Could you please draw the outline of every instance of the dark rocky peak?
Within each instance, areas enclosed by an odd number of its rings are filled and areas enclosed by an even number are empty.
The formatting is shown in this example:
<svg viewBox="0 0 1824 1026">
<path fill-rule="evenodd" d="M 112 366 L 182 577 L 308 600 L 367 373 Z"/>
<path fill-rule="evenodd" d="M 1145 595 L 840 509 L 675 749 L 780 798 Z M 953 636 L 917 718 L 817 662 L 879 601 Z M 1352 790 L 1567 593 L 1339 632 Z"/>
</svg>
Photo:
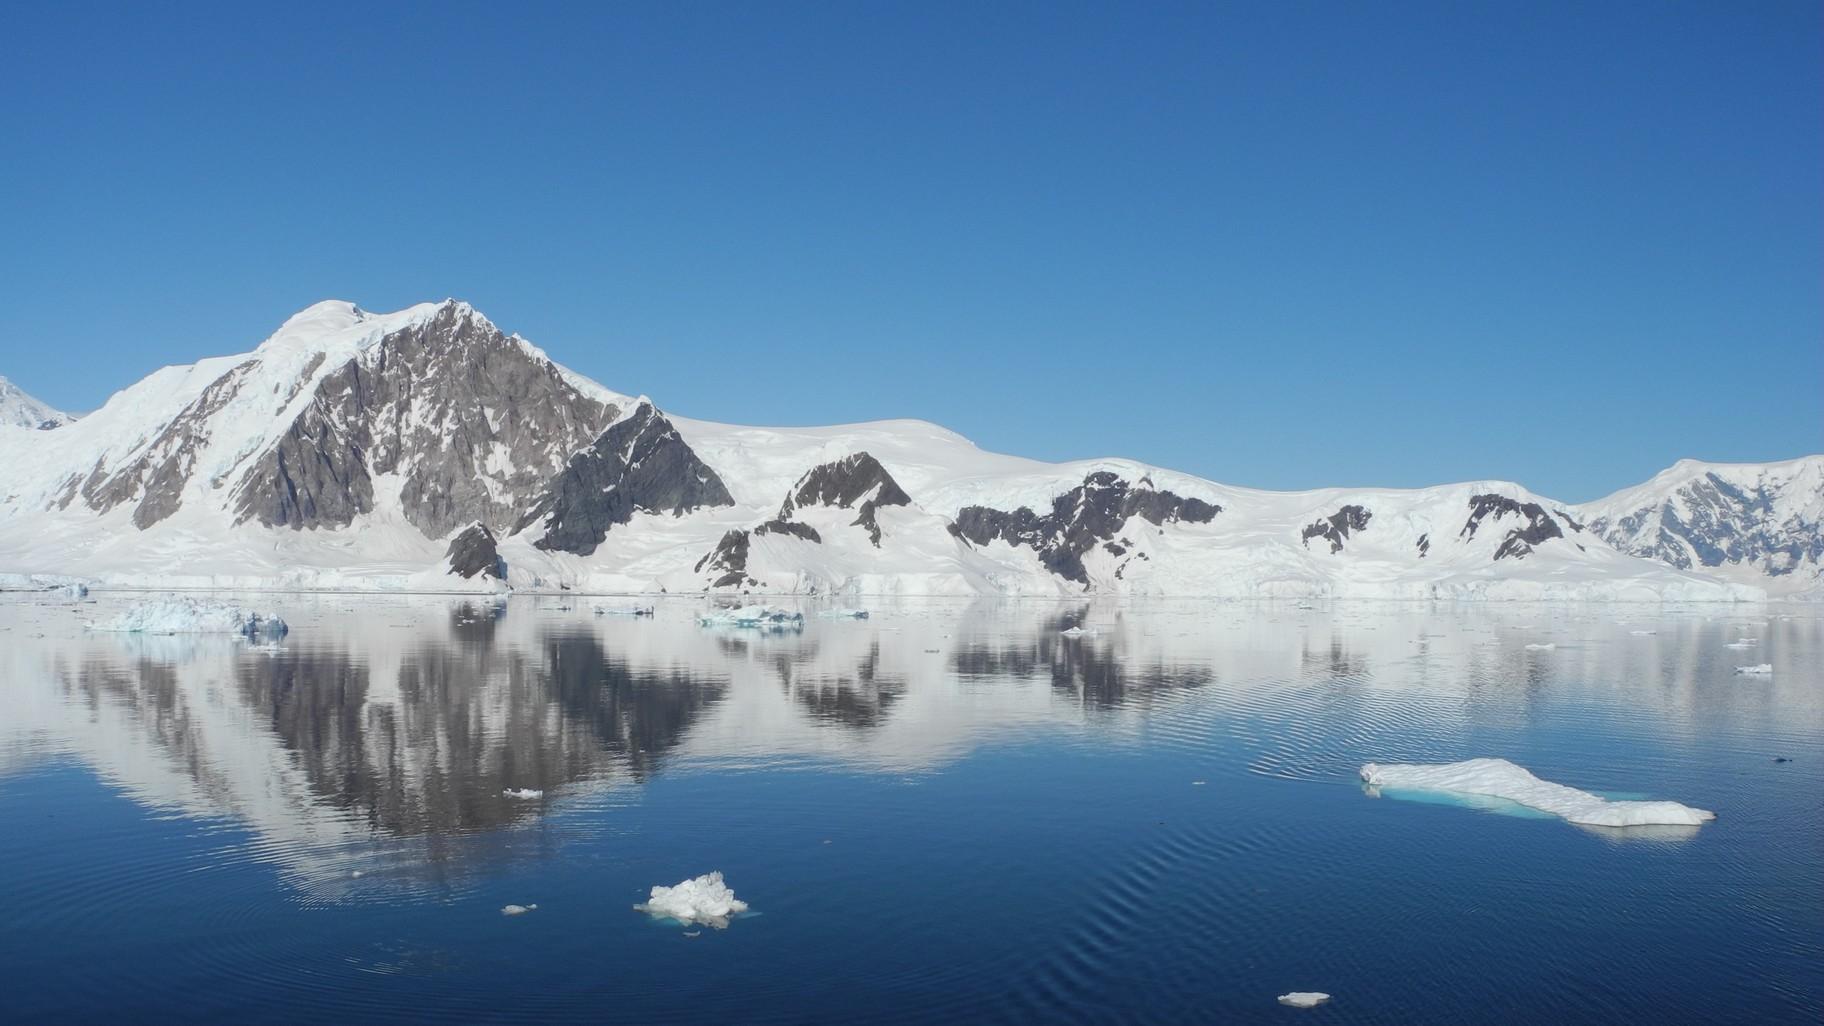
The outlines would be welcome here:
<svg viewBox="0 0 1824 1026">
<path fill-rule="evenodd" d="M 881 506 L 902 506 L 911 504 L 911 499 L 879 462 L 867 452 L 858 452 L 839 460 L 817 466 L 802 476 L 788 495 L 774 524 L 781 525 L 790 521 L 795 510 L 810 506 L 858 508 L 858 515 L 852 524 L 866 528 L 874 545 L 879 546 L 882 534 L 875 513 Z"/>
<path fill-rule="evenodd" d="M 1520 559 L 1533 552 L 1535 546 L 1551 539 L 1564 537 L 1563 531 L 1550 513 L 1537 503 L 1520 501 L 1493 492 L 1473 496 L 1469 501 L 1469 516 L 1459 538 L 1473 539 L 1484 520 L 1497 525 L 1510 516 L 1522 522 L 1510 528 L 1494 554 L 1495 560 L 1511 557 Z"/>
<path fill-rule="evenodd" d="M 742 530 L 731 530 L 726 532 L 714 550 L 700 559 L 693 569 L 699 574 L 707 572 L 715 577 L 708 586 L 713 588 L 730 587 L 744 588 L 759 585 L 758 581 L 747 574 L 747 567 L 751 544 L 750 532 Z"/>
<path fill-rule="evenodd" d="M 588 555 L 595 551 L 613 526 L 628 523 L 635 513 L 661 513 L 677 517 L 702 508 L 734 505 L 734 501 L 721 479 L 697 455 L 658 408 L 642 398 L 633 410 L 572 456 L 518 524 L 519 531 L 541 521 L 545 528 L 543 537 L 533 544 L 542 549 Z"/>
<path fill-rule="evenodd" d="M 1081 557 L 1097 544 L 1115 539 L 1122 526 L 1136 515 L 1156 527 L 1170 522 L 1209 523 L 1222 509 L 1218 505 L 1147 486 L 1135 487 L 1110 471 L 1090 473 L 1081 485 L 1054 498 L 1050 512 L 1041 516 L 1026 506 L 1009 512 L 977 505 L 961 509 L 951 527 L 952 534 L 980 547 L 997 539 L 1036 550 L 1044 566 L 1057 575 L 1086 585 L 1090 582 Z"/>
<path fill-rule="evenodd" d="M 572 453 L 592 440 L 619 411 L 574 387 L 555 365 L 463 304 L 449 302 L 424 319 L 383 337 L 322 377 L 311 400 L 278 441 L 241 479 L 235 496 L 237 523 L 253 518 L 266 525 L 299 528 L 345 525 L 374 506 L 374 477 L 397 474 L 403 481 L 400 499 L 406 519 L 430 537 L 439 537 L 476 520 L 495 532 L 511 529 Z"/>
<path fill-rule="evenodd" d="M 451 573 L 466 578 L 472 578 L 479 575 L 505 580 L 507 568 L 505 562 L 499 555 L 496 536 L 483 524 L 476 521 L 452 538 L 447 557 Z"/>
<path fill-rule="evenodd" d="M 1352 531 L 1359 532 L 1366 528 L 1372 516 L 1371 511 L 1359 505 L 1343 505 L 1335 514 L 1318 520 L 1307 526 L 1301 531 L 1301 539 L 1306 548 L 1314 537 L 1329 541 L 1331 554 L 1340 553 L 1344 547 L 1344 543 Z"/>
</svg>

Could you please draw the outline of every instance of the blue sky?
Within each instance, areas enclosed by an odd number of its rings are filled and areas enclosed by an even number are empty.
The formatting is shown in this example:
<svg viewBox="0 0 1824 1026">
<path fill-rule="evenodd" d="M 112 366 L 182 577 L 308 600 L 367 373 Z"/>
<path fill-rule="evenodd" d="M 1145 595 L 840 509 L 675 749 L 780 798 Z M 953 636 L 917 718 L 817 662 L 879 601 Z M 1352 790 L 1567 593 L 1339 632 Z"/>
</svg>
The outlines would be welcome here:
<svg viewBox="0 0 1824 1026">
<path fill-rule="evenodd" d="M 939 421 L 993 449 L 1052 459 L 1120 454 L 1238 484 L 1285 488 L 1507 478 L 1574 502 L 1639 480 L 1681 456 L 1759 461 L 1824 450 L 1824 17 L 1818 4 L 1448 4 L 774 4 L 329 6 L 12 4 L 0 13 L 0 317 L 0 372 L 47 401 L 80 411 L 159 365 L 251 348 L 293 310 L 331 296 L 383 310 L 453 295 L 577 369 L 684 415 L 747 423 L 817 423 L 905 416 Z"/>
</svg>

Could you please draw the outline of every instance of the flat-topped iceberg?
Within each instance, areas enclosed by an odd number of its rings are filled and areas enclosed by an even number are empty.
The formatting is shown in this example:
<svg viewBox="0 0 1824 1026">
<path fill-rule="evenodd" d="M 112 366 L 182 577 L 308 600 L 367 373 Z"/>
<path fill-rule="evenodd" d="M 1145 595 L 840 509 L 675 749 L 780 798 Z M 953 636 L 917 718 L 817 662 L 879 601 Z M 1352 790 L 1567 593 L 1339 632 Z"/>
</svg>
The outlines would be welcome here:
<svg viewBox="0 0 1824 1026">
<path fill-rule="evenodd" d="M 1715 819 L 1715 813 L 1669 801 L 1612 801 L 1584 791 L 1540 779 L 1522 767 L 1501 758 L 1482 758 L 1447 764 L 1365 764 L 1360 771 L 1361 779 L 1373 788 L 1435 792 L 1500 798 L 1583 825 L 1613 827 L 1661 825 L 1693 826 Z"/>
<path fill-rule="evenodd" d="M 234 634 L 252 638 L 283 637 L 289 630 L 284 620 L 275 615 L 249 610 L 233 603 L 186 598 L 147 601 L 131 607 L 110 620 L 88 622 L 87 627 L 95 631 L 154 634 Z"/>
<path fill-rule="evenodd" d="M 718 609 L 699 615 L 699 623 L 704 626 L 738 627 L 777 630 L 802 629 L 805 617 L 802 613 L 764 605 L 753 605 L 733 608 Z"/>
<path fill-rule="evenodd" d="M 1311 1008 L 1329 1001 L 1331 995 L 1321 992 L 1293 992 L 1279 996 L 1278 1002 L 1283 1005 L 1301 1008 Z"/>
<path fill-rule="evenodd" d="M 649 900 L 633 907 L 655 917 L 673 919 L 683 924 L 705 923 L 719 929 L 727 926 L 729 917 L 747 910 L 749 905 L 735 897 L 734 893 L 724 882 L 722 874 L 718 871 L 684 881 L 674 886 L 655 886 L 651 888 Z"/>
<path fill-rule="evenodd" d="M 1734 672 L 1738 675 L 1763 676 L 1770 676 L 1773 672 L 1773 665 L 1768 663 L 1736 667 Z"/>
</svg>

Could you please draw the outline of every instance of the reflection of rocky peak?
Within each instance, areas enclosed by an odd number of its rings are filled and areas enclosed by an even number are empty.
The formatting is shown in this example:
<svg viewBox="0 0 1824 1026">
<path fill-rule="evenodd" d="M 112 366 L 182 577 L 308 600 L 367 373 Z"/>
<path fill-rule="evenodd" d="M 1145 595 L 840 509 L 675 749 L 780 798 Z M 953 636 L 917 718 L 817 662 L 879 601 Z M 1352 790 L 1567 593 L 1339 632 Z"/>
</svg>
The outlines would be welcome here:
<svg viewBox="0 0 1824 1026">
<path fill-rule="evenodd" d="M 1010 512 L 979 506 L 964 507 L 957 515 L 951 532 L 975 545 L 984 546 L 997 539 L 1012 545 L 1034 548 L 1046 569 L 1067 579 L 1088 585 L 1089 579 L 1081 557 L 1099 542 L 1110 542 L 1130 519 L 1137 516 L 1155 526 L 1173 522 L 1208 523 L 1221 511 L 1221 506 L 1154 488 L 1149 478 L 1134 486 L 1110 471 L 1089 473 L 1083 484 L 1054 498 L 1051 511 L 1042 516 L 1025 506 Z"/>
<path fill-rule="evenodd" d="M 884 723 L 894 704 L 907 692 L 907 681 L 901 676 L 882 673 L 880 644 L 877 637 L 869 647 L 868 653 L 854 668 L 852 673 L 827 673 L 815 671 L 807 665 L 808 659 L 794 659 L 783 655 L 775 659 L 775 670 L 786 691 L 817 720 L 860 729 L 875 728 Z"/>
<path fill-rule="evenodd" d="M 553 363 L 461 304 L 446 303 L 429 317 L 386 336 L 320 379 L 311 402 L 236 486 L 237 520 L 297 528 L 344 525 L 375 506 L 374 477 L 395 474 L 404 479 L 399 497 L 406 519 L 430 537 L 442 537 L 465 522 L 480 521 L 497 531 L 512 527 L 521 510 L 616 411 L 576 389 Z"/>
<path fill-rule="evenodd" d="M 1331 554 L 1340 553 L 1351 532 L 1365 530 L 1372 516 L 1371 511 L 1359 505 L 1344 505 L 1335 514 L 1318 520 L 1305 527 L 1301 534 L 1301 540 L 1308 549 L 1312 538 L 1319 538 L 1329 542 Z"/>
<path fill-rule="evenodd" d="M 1202 687 L 1215 678 L 1207 666 L 1172 667 L 1156 662 L 1142 664 L 1123 652 L 1117 640 L 1092 635 L 1067 638 L 1060 631 L 1081 624 L 1082 612 L 1050 618 L 1030 637 L 1002 637 L 966 642 L 958 647 L 952 661 L 954 671 L 965 678 L 990 679 L 1048 676 L 1054 692 L 1074 698 L 1080 704 L 1099 709 L 1112 709 L 1153 694 Z"/>
<path fill-rule="evenodd" d="M 1537 503 L 1519 501 L 1499 494 L 1485 493 L 1473 496 L 1469 501 L 1470 514 L 1459 535 L 1466 540 L 1473 539 L 1484 520 L 1496 525 L 1509 516 L 1519 518 L 1523 523 L 1510 529 L 1492 557 L 1496 560 L 1511 557 L 1520 559 L 1533 552 L 1534 547 L 1548 540 L 1564 537 L 1564 533 L 1553 516 Z"/>
<path fill-rule="evenodd" d="M 778 522 L 790 521 L 796 509 L 813 506 L 859 509 L 853 524 L 866 528 L 874 545 L 879 546 L 882 534 L 875 511 L 882 506 L 902 506 L 911 504 L 911 499 L 879 462 L 867 452 L 858 452 L 840 460 L 820 465 L 805 473 L 794 486 L 781 508 Z"/>
<path fill-rule="evenodd" d="M 719 476 L 699 458 L 669 420 L 648 401 L 643 401 L 572 458 L 520 522 L 520 529 L 542 522 L 544 535 L 534 543 L 540 549 L 586 555 L 594 552 L 612 527 L 628 523 L 636 512 L 678 516 L 701 508 L 733 505 L 733 500 Z"/>
</svg>

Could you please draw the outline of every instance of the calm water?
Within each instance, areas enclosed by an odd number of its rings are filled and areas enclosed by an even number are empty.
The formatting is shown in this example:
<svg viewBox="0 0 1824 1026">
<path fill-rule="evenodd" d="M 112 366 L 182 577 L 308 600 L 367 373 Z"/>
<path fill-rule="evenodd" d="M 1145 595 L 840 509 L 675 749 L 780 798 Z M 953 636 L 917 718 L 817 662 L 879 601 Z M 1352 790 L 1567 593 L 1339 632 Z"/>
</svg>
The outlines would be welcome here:
<svg viewBox="0 0 1824 1026">
<path fill-rule="evenodd" d="M 9 1022 L 729 1021 L 752 1022 L 1818 1022 L 1824 997 L 1824 623 L 1803 607 L 1661 613 L 1643 608 L 985 604 L 880 606 L 868 622 L 811 621 L 800 635 L 699 629 L 692 604 L 661 605 L 653 621 L 591 616 L 589 600 L 516 599 L 500 610 L 440 600 L 265 597 L 295 625 L 282 646 L 87 634 L 80 625 L 121 603 L 38 604 L 0 601 L 0 1019 Z M 1363 761 L 1443 761 L 1504 755 L 1550 779 L 1617 796 L 1667 797 L 1719 811 L 1719 821 L 1688 832 L 1602 833 L 1547 819 L 1366 795 L 1354 774 Z M 719 869 L 753 911 L 720 931 L 657 922 L 630 908 L 649 888 Z M 1334 1003 L 1306 1012 L 1276 1005 L 1287 990 L 1327 990 Z M 1766 661 L 1773 678 L 1734 677 L 1732 666 Z M 1081 620 L 1101 632 L 1071 640 L 1057 632 Z"/>
</svg>

